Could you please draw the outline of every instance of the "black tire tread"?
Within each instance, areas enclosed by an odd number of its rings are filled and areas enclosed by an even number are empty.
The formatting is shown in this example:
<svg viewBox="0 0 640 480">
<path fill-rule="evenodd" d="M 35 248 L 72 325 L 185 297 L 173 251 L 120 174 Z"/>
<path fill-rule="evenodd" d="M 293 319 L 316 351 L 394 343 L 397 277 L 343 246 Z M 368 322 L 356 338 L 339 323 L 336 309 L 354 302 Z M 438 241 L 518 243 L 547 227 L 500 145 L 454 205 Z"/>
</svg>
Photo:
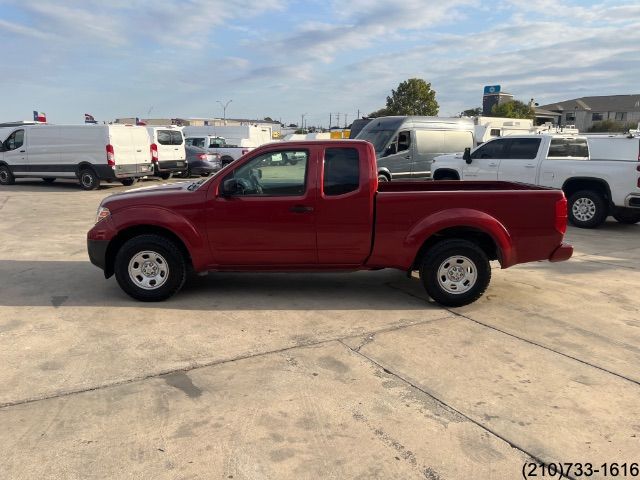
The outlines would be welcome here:
<svg viewBox="0 0 640 480">
<path fill-rule="evenodd" d="M 5 185 L 11 185 L 15 184 L 15 178 L 10 169 L 7 165 L 0 165 L 0 170 L 6 171 L 7 175 L 7 180 L 4 182 L 0 183 L 0 184 Z"/>
</svg>

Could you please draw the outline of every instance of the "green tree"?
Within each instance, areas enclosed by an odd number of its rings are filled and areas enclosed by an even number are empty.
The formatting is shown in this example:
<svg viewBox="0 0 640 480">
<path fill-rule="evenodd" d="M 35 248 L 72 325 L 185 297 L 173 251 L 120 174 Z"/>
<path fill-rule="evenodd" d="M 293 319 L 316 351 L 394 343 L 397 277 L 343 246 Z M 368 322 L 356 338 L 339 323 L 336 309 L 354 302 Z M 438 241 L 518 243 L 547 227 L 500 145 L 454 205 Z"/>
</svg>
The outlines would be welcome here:
<svg viewBox="0 0 640 480">
<path fill-rule="evenodd" d="M 501 104 L 494 105 L 491 111 L 491 116 L 496 117 L 516 118 L 525 119 L 535 119 L 535 112 L 534 108 L 527 104 L 518 100 L 514 100 Z"/>
<path fill-rule="evenodd" d="M 468 109 L 461 112 L 460 116 L 463 117 L 471 117 L 478 116 L 482 115 L 482 108 L 480 107 L 475 107 L 477 108 Z"/>
<path fill-rule="evenodd" d="M 627 132 L 631 129 L 637 128 L 637 124 L 633 123 L 629 123 L 617 122 L 608 118 L 607 120 L 596 122 L 589 128 L 588 132 L 613 132 L 622 133 Z"/>
<path fill-rule="evenodd" d="M 434 116 L 438 114 L 439 106 L 435 98 L 436 92 L 431 88 L 431 84 L 426 82 L 422 79 L 415 78 L 411 78 L 399 84 L 396 90 L 392 90 L 391 95 L 387 97 L 386 103 L 386 107 L 370 114 L 369 116 L 374 118 L 379 116 L 400 115 L 407 115 Z"/>
</svg>

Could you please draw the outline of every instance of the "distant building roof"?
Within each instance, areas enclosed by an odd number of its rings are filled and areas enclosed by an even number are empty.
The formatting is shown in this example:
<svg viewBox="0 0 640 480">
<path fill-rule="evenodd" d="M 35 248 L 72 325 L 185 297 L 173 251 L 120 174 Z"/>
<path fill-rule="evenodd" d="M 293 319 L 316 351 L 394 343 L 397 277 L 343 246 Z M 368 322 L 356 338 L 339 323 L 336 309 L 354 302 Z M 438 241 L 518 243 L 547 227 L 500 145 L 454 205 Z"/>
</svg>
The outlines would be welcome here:
<svg viewBox="0 0 640 480">
<path fill-rule="evenodd" d="M 630 95 L 591 96 L 579 98 L 551 104 L 543 105 L 539 108 L 546 110 L 555 111 L 573 111 L 577 110 L 588 111 L 594 111 L 598 112 L 605 111 L 630 112 L 640 112 L 640 94 L 632 94 Z"/>
<path fill-rule="evenodd" d="M 536 106 L 535 111 L 536 116 L 553 117 L 560 117 L 561 113 L 556 112 L 537 107 Z"/>
</svg>

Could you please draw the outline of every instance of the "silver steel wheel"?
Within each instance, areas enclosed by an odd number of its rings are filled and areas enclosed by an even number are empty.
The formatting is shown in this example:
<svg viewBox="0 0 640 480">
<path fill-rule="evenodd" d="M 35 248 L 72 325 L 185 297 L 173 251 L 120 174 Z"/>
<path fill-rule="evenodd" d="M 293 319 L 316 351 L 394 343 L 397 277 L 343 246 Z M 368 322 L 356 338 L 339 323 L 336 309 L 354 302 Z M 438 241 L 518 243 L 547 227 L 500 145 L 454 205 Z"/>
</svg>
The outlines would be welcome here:
<svg viewBox="0 0 640 480">
<path fill-rule="evenodd" d="M 437 276 L 440 287 L 450 294 L 462 294 L 470 290 L 476 283 L 478 276 L 476 264 L 467 257 L 457 255 L 448 258 L 440 265 Z"/>
<path fill-rule="evenodd" d="M 167 280 L 169 276 L 169 267 L 164 257 L 156 252 L 150 251 L 141 251 L 132 257 L 129 263 L 128 270 L 129 277 L 134 284 L 139 287 L 146 290 L 154 290 L 161 287 Z"/>
<path fill-rule="evenodd" d="M 580 221 L 586 222 L 592 220 L 596 213 L 596 206 L 594 202 L 589 198 L 583 197 L 584 198 L 579 198 L 573 203 L 572 208 L 572 213 L 575 218 Z"/>
<path fill-rule="evenodd" d="M 81 182 L 84 187 L 89 187 L 92 185 L 93 181 L 93 177 L 88 173 L 83 173 L 81 176 Z"/>
</svg>

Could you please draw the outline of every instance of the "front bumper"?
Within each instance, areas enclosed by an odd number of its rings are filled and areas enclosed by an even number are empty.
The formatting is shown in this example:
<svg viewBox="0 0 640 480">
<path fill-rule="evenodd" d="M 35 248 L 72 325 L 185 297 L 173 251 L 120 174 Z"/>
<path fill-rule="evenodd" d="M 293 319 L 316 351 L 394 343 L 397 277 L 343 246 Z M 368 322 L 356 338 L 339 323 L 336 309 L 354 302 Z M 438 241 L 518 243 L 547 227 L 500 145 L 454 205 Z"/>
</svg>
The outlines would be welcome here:
<svg viewBox="0 0 640 480">
<path fill-rule="evenodd" d="M 100 268 L 104 271 L 106 267 L 106 255 L 109 242 L 106 240 L 97 240 L 87 239 L 87 247 L 89 256 L 91 263 Z"/>
<path fill-rule="evenodd" d="M 549 259 L 550 262 L 559 262 L 568 260 L 572 256 L 573 252 L 573 246 L 568 244 L 563 243 L 559 247 L 558 246 L 550 256 Z"/>
</svg>

